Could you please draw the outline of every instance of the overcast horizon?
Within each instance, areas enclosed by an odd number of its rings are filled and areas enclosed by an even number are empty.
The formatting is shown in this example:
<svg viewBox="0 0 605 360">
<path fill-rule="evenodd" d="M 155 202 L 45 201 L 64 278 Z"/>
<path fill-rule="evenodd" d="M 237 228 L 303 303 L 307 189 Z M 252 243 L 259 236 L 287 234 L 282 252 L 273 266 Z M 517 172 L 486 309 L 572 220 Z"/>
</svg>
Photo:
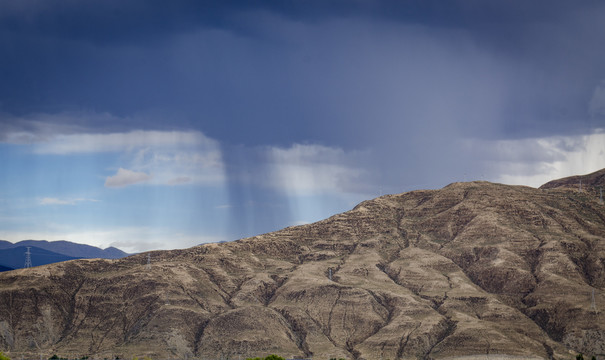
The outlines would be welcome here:
<svg viewBox="0 0 605 360">
<path fill-rule="evenodd" d="M 436 1 L 223 1 L 218 3 L 191 1 L 146 1 L 0 0 L 0 240 L 65 240 L 102 247 L 114 246 L 128 252 L 189 247 L 207 242 L 228 241 L 321 220 L 379 195 L 422 189 L 436 189 L 457 181 L 483 180 L 536 187 L 550 180 L 605 169 L 605 3 L 600 1 L 489 1 L 470 0 Z"/>
</svg>

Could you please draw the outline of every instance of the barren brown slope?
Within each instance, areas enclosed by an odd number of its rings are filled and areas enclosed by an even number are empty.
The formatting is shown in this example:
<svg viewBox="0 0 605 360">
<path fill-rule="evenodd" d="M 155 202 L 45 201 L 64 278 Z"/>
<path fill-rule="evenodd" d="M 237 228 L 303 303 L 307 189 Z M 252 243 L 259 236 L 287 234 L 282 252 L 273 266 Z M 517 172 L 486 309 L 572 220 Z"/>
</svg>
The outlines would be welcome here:
<svg viewBox="0 0 605 360">
<path fill-rule="evenodd" d="M 151 252 L 152 269 L 146 270 L 146 253 L 118 260 L 80 260 L 0 274 L 0 347 L 19 357 L 23 353 L 83 354 L 106 357 L 116 353 L 122 358 L 138 355 L 216 358 L 261 355 L 277 353 L 287 356 L 339 357 L 372 359 L 441 358 L 483 354 L 501 354 L 541 358 L 570 358 L 574 352 L 605 354 L 605 316 L 591 311 L 591 296 L 594 289 L 597 310 L 605 311 L 605 210 L 594 194 L 561 188 L 545 190 L 480 182 L 452 184 L 442 189 L 384 196 L 358 205 L 355 209 L 320 222 L 224 244 L 210 244 L 184 250 Z"/>
<path fill-rule="evenodd" d="M 565 188 L 574 188 L 579 190 L 582 185 L 583 190 L 587 190 L 598 191 L 598 187 L 603 187 L 605 184 L 605 169 L 603 169 L 586 175 L 577 175 L 551 181 L 545 184 L 540 187 L 542 189 Z"/>
</svg>

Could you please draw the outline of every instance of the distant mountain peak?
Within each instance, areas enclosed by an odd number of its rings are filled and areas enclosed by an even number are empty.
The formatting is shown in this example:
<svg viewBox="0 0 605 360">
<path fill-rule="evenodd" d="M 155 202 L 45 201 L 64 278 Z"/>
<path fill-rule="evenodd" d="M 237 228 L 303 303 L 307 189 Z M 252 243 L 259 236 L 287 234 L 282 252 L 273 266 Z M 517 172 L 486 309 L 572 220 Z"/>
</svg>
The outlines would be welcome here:
<svg viewBox="0 0 605 360">
<path fill-rule="evenodd" d="M 117 259 L 130 255 L 123 251 L 114 247 L 110 247 L 103 249 L 89 245 L 76 243 L 64 240 L 51 241 L 43 240 L 24 240 L 16 243 L 5 241 L 0 241 L 0 264 L 8 268 L 7 270 L 21 268 L 25 265 L 24 256 L 26 247 L 31 247 L 32 255 L 32 262 L 34 266 L 43 265 L 63 261 L 75 259 L 90 259 L 94 258 L 111 259 Z M 0 271 L 4 271 L 0 267 Z"/>
<path fill-rule="evenodd" d="M 542 189 L 567 188 L 575 188 L 580 189 L 580 185 L 586 188 L 590 188 L 605 187 L 605 169 L 601 169 L 592 173 L 584 175 L 576 175 L 554 180 L 548 182 L 539 187 Z"/>
</svg>

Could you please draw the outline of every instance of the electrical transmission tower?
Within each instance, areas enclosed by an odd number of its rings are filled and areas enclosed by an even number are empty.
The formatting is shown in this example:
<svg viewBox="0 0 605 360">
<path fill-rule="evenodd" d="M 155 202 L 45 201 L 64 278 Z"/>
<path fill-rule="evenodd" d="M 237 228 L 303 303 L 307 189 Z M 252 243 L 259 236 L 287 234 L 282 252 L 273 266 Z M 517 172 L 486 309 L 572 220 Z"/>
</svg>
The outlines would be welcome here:
<svg viewBox="0 0 605 360">
<path fill-rule="evenodd" d="M 30 247 L 27 247 L 27 250 L 25 254 L 25 263 L 24 268 L 31 268 L 32 266 L 31 256 Z"/>
<path fill-rule="evenodd" d="M 588 311 L 593 311 L 596 315 L 598 312 L 596 306 L 595 296 L 594 291 L 594 289 L 592 289 L 592 294 L 590 310 Z"/>
</svg>

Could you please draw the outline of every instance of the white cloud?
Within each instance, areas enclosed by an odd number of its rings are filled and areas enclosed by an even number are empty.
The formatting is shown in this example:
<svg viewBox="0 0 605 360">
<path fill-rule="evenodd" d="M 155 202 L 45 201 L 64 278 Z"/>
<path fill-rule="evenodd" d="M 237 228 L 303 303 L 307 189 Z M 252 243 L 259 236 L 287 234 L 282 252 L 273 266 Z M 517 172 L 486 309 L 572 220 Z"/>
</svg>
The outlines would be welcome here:
<svg viewBox="0 0 605 360">
<path fill-rule="evenodd" d="M 316 145 L 307 145 L 295 144 L 288 148 L 269 148 L 267 152 L 269 170 L 267 184 L 279 190 L 295 195 L 308 195 L 322 193 L 337 193 L 355 192 L 363 186 L 359 183 L 364 171 L 355 165 L 364 154 L 360 152 L 346 153 L 343 149 Z"/>
<path fill-rule="evenodd" d="M 82 124 L 84 119 L 88 123 L 119 123 L 122 119 L 118 118 L 107 113 L 64 112 L 54 114 L 42 113 L 32 114 L 22 117 L 15 117 L 8 114 L 0 114 L 4 123 L 0 125 L 0 142 L 13 144 L 30 145 L 36 145 L 44 143 L 51 143 L 56 140 L 58 135 L 63 135 L 84 134 L 91 131 L 90 130 L 78 124 Z"/>
<path fill-rule="evenodd" d="M 494 180 L 503 183 L 525 185 L 537 187 L 551 180 L 574 175 L 587 174 L 605 168 L 605 132 L 599 130 L 589 135 L 571 136 L 558 136 L 554 137 L 499 141 L 472 141 L 467 143 L 469 149 L 482 152 L 484 161 L 488 162 L 496 176 Z"/>
<path fill-rule="evenodd" d="M 310 224 L 312 222 L 305 220 L 298 220 L 293 222 L 293 226 L 297 226 Z"/>
<path fill-rule="evenodd" d="M 142 237 L 140 233 L 134 236 L 124 236 L 120 239 L 109 243 L 109 246 L 113 246 L 130 253 L 152 250 L 160 250 L 181 249 L 195 246 L 206 243 L 212 243 L 229 240 L 221 236 L 197 236 L 180 233 L 173 233 L 169 231 L 145 229 L 138 229 L 147 236 Z"/>
<path fill-rule="evenodd" d="M 0 239 L 7 240 L 13 242 L 29 239 L 54 241 L 63 240 L 105 248 L 112 246 L 116 247 L 128 253 L 132 253 L 153 250 L 163 250 L 187 248 L 205 243 L 231 240 L 220 236 L 198 236 L 181 233 L 175 233 L 169 229 L 142 227 L 126 227 L 110 229 L 103 229 L 81 230 L 70 227 L 59 227 L 59 229 L 47 229 L 43 231 L 20 231 L 0 230 Z"/>
<path fill-rule="evenodd" d="M 192 178 L 191 178 L 187 176 L 182 176 L 174 178 L 173 178 L 167 181 L 166 185 L 175 185 L 188 184 L 192 182 Z"/>
<path fill-rule="evenodd" d="M 43 205 L 75 205 L 75 202 L 72 200 L 63 200 L 55 198 L 43 198 L 41 199 L 40 200 L 40 204 Z"/>
<path fill-rule="evenodd" d="M 224 167 L 221 151 L 217 142 L 213 141 L 200 144 L 195 149 L 167 148 L 144 148 L 131 155 L 129 161 L 133 169 L 137 171 L 143 171 L 154 174 L 150 182 L 151 184 L 172 186 L 188 184 L 216 185 L 225 182 Z"/>
<path fill-rule="evenodd" d="M 186 147 L 215 142 L 205 136 L 201 132 L 193 131 L 186 132 L 178 131 L 151 131 L 137 130 L 132 132 L 101 134 L 82 133 L 76 134 L 58 134 L 46 141 L 36 145 L 35 152 L 46 154 L 61 154 L 115 152 L 119 152 L 130 151 L 134 149 L 150 147 Z"/>
<path fill-rule="evenodd" d="M 215 209 L 229 209 L 233 208 L 233 205 L 228 204 L 225 204 L 221 205 L 215 206 Z"/>
<path fill-rule="evenodd" d="M 107 177 L 105 184 L 106 187 L 124 187 L 130 185 L 147 182 L 151 179 L 151 175 L 143 172 L 138 172 L 126 169 L 119 168 L 116 174 L 112 176 Z"/>
<path fill-rule="evenodd" d="M 65 156 L 80 154 L 115 153 L 118 157 L 118 168 L 129 169 L 132 173 L 122 172 L 109 177 L 105 183 L 107 187 L 124 186 L 145 181 L 152 185 L 162 185 L 173 186 L 186 184 L 207 185 L 221 185 L 225 180 L 223 158 L 219 142 L 206 136 L 201 131 L 170 131 L 136 130 L 125 132 L 99 133 L 93 130 L 73 125 L 62 125 L 62 123 L 78 123 L 78 118 L 100 123 L 107 122 L 117 122 L 121 120 L 109 114 L 80 114 L 63 113 L 59 114 L 35 114 L 26 118 L 12 119 L 11 124 L 6 126 L 0 126 L 0 142 L 28 146 L 33 153 Z"/>
<path fill-rule="evenodd" d="M 99 202 L 99 200 L 93 199 L 79 198 L 67 199 L 63 199 L 46 197 L 39 199 L 40 206 L 41 205 L 75 205 L 79 202 Z"/>
</svg>

